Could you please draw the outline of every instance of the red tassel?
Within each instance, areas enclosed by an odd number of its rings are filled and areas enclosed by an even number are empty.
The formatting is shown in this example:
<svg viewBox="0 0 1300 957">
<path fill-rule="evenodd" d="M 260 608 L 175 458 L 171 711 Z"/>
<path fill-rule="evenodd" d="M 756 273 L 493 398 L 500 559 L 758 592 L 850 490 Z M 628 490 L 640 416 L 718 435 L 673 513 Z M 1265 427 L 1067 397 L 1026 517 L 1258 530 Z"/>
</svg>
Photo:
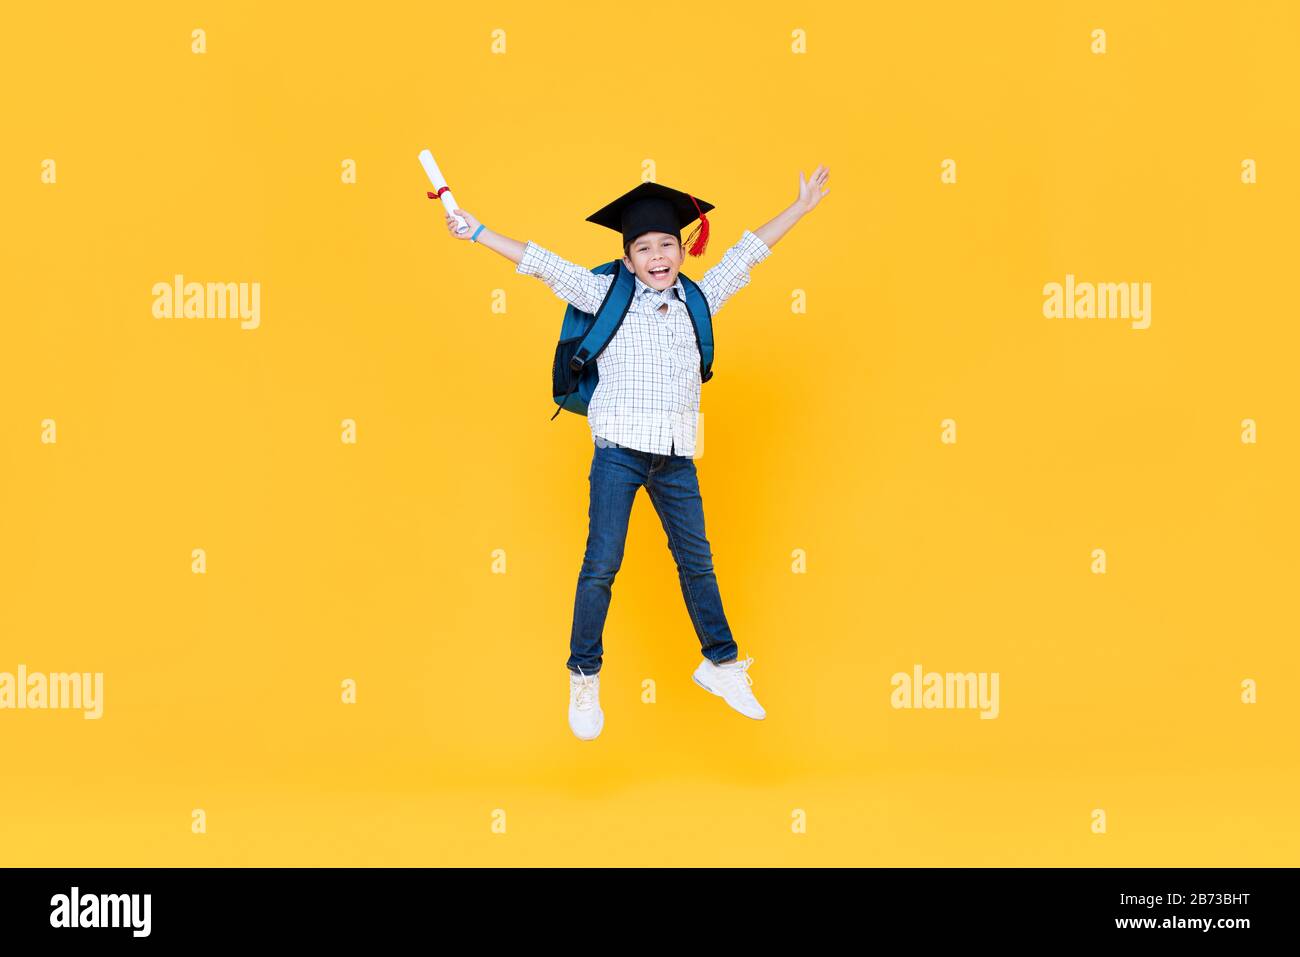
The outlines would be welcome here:
<svg viewBox="0 0 1300 957">
<path fill-rule="evenodd" d="M 707 217 L 704 213 L 699 211 L 699 205 L 691 195 L 690 197 L 697 210 L 699 223 L 687 239 L 687 253 L 692 256 L 699 256 L 705 251 L 708 242 L 710 229 Z"/>
</svg>

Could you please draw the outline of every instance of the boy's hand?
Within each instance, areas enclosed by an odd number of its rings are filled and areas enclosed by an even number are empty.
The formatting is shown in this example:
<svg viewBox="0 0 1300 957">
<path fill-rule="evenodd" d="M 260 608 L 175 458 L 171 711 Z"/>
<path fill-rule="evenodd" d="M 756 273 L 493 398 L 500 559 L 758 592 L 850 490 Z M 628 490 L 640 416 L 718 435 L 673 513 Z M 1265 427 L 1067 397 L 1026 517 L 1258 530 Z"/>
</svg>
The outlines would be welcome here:
<svg viewBox="0 0 1300 957">
<path fill-rule="evenodd" d="M 452 238 L 469 241 L 479 226 L 479 222 L 475 217 L 456 207 L 455 212 L 468 226 L 462 234 L 457 232 L 458 224 L 455 217 L 449 212 L 446 216 L 446 223 L 449 232 Z"/>
<path fill-rule="evenodd" d="M 830 168 L 819 165 L 810 178 L 805 181 L 804 174 L 800 170 L 799 189 L 799 195 L 794 204 L 801 214 L 808 212 L 816 206 L 824 195 L 829 192 L 829 186 L 824 193 L 821 188 L 828 180 Z"/>
</svg>

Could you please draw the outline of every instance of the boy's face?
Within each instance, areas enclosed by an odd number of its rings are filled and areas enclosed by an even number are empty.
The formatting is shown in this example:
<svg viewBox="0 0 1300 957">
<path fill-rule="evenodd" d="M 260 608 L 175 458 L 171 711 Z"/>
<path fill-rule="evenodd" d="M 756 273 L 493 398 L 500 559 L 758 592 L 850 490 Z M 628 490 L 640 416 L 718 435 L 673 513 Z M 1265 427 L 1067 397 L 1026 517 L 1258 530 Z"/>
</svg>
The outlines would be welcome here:
<svg viewBox="0 0 1300 957">
<path fill-rule="evenodd" d="M 624 264 L 649 286 L 660 290 L 670 288 L 676 281 L 684 253 L 675 235 L 661 232 L 648 232 L 639 236 L 632 242 L 624 259 Z"/>
</svg>

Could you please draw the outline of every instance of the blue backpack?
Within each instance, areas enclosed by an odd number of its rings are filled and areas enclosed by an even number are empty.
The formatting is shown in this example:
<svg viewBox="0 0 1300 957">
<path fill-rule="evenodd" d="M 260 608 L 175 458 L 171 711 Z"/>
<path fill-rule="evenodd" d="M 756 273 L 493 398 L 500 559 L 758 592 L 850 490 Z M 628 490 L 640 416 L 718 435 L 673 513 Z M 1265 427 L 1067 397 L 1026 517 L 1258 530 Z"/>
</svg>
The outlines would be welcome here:
<svg viewBox="0 0 1300 957">
<path fill-rule="evenodd" d="M 557 408 L 551 419 L 564 410 L 585 416 L 598 382 L 597 358 L 612 339 L 626 316 L 636 289 L 635 277 L 619 259 L 590 269 L 594 275 L 616 274 L 597 314 L 583 312 L 571 304 L 566 308 L 552 367 L 552 396 Z M 705 295 L 695 282 L 679 272 L 685 295 L 685 303 L 692 321 L 701 359 L 701 380 L 706 383 L 712 376 L 711 366 L 714 352 L 711 313 Z"/>
</svg>

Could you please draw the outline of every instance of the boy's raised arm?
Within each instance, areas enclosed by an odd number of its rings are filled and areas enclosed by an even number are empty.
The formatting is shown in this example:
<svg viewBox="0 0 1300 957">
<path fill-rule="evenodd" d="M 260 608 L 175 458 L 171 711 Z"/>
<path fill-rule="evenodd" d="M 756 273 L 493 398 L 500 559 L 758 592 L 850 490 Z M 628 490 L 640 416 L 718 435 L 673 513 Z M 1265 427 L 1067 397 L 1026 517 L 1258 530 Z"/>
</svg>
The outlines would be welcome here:
<svg viewBox="0 0 1300 957">
<path fill-rule="evenodd" d="M 598 312 L 613 279 L 613 275 L 599 275 L 566 260 L 530 241 L 521 243 L 481 226 L 477 219 L 458 207 L 455 211 L 469 226 L 464 233 L 458 233 L 455 218 L 447 213 L 446 220 L 449 234 L 454 238 L 467 241 L 477 236 L 476 242 L 500 254 L 515 264 L 517 273 L 534 276 L 543 280 L 558 297 L 582 311 L 594 314 Z"/>
<path fill-rule="evenodd" d="M 770 248 L 806 214 L 816 207 L 824 195 L 829 192 L 829 187 L 823 192 L 821 187 L 828 181 L 829 167 L 819 165 L 812 175 L 806 180 L 801 170 L 799 177 L 799 191 L 795 202 L 754 232 Z"/>
<path fill-rule="evenodd" d="M 707 301 L 711 317 L 715 316 L 726 302 L 737 292 L 750 283 L 750 269 L 770 256 L 770 251 L 764 242 L 753 232 L 745 229 L 739 241 L 726 251 L 720 261 L 705 273 L 698 283 Z"/>
<path fill-rule="evenodd" d="M 454 211 L 465 221 L 468 227 L 464 233 L 458 233 L 455 219 L 450 212 L 445 216 L 449 234 L 454 238 L 466 241 L 473 241 L 497 252 L 512 262 L 518 264 L 523 256 L 525 249 L 525 244 L 497 233 L 485 227 L 479 231 L 481 225 L 475 217 L 458 208 Z"/>
<path fill-rule="evenodd" d="M 755 231 L 745 230 L 740 240 L 726 252 L 720 262 L 707 272 L 700 281 L 701 288 L 707 298 L 711 314 L 716 314 L 729 298 L 750 282 L 750 269 L 767 258 L 773 245 L 819 202 L 824 193 L 821 187 L 827 182 L 829 167 L 819 166 L 806 181 L 801 171 L 799 179 L 799 192 L 795 202 Z"/>
</svg>

